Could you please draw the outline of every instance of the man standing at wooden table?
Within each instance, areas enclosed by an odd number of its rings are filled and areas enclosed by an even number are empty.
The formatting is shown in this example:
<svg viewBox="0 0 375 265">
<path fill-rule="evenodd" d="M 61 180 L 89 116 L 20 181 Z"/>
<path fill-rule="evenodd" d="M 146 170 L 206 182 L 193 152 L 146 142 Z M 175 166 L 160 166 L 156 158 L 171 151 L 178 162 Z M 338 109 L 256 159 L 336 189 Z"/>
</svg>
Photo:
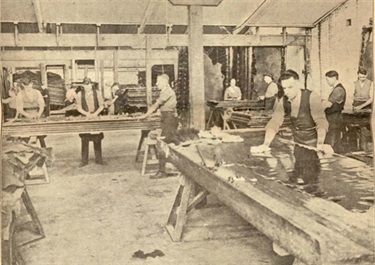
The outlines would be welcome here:
<svg viewBox="0 0 375 265">
<path fill-rule="evenodd" d="M 331 89 L 331 91 L 327 100 L 322 100 L 323 107 L 325 110 L 327 120 L 329 123 L 329 128 L 326 136 L 325 143 L 330 145 L 336 152 L 342 152 L 341 133 L 343 130 L 342 109 L 343 111 L 346 99 L 346 92 L 344 87 L 339 81 L 339 75 L 337 71 L 331 70 L 326 73 L 325 75 L 327 83 Z"/>
<path fill-rule="evenodd" d="M 156 102 L 151 106 L 145 114 L 139 117 L 139 119 L 144 119 L 148 117 L 155 111 L 160 108 L 161 116 L 161 130 L 162 128 L 161 136 L 165 137 L 164 141 L 168 143 L 172 138 L 175 134 L 178 126 L 177 113 L 176 108 L 177 102 L 175 93 L 169 84 L 169 75 L 163 74 L 158 76 L 156 86 L 161 90 L 160 95 Z M 166 172 L 166 158 L 159 149 L 159 171 L 156 175 L 149 177 L 152 179 L 165 178 L 169 176 Z"/>
<path fill-rule="evenodd" d="M 354 82 L 355 91 L 354 93 L 353 106 L 353 110 L 355 111 L 359 111 L 363 109 L 371 109 L 373 100 L 373 83 L 371 80 L 367 79 L 367 71 L 364 67 L 360 67 L 357 73 L 358 75 L 358 80 Z"/>
<path fill-rule="evenodd" d="M 77 108 L 78 112 L 90 119 L 91 118 L 95 118 L 101 113 L 104 108 L 103 99 L 101 95 L 98 90 L 97 85 L 92 83 L 90 78 L 85 77 L 83 81 L 82 89 L 78 94 L 76 99 L 77 103 Z M 82 143 L 81 156 L 82 160 L 78 167 L 82 167 L 88 165 L 89 151 L 89 142 L 93 141 L 94 145 L 95 161 L 96 164 L 104 165 L 108 164 L 102 160 L 102 151 L 101 142 L 104 137 L 104 133 L 94 134 L 85 133 L 83 134 L 79 134 Z"/>
<path fill-rule="evenodd" d="M 287 70 L 280 77 L 281 83 L 285 94 L 284 98 L 278 102 L 275 110 L 271 119 L 266 126 L 265 138 L 263 144 L 252 148 L 251 153 L 260 153 L 270 151 L 270 145 L 284 120 L 284 116 L 290 116 L 292 132 L 295 144 L 294 148 L 295 166 L 293 174 L 290 178 L 291 184 L 296 184 L 299 178 L 303 179 L 305 186 L 305 191 L 311 193 L 316 193 L 318 189 L 317 185 L 321 167 L 319 158 L 317 152 L 319 150 L 325 153 L 333 153 L 332 147 L 324 144 L 325 137 L 328 129 L 328 125 L 322 105 L 320 97 L 310 90 L 300 88 L 299 76 L 294 70 Z"/>
<path fill-rule="evenodd" d="M 277 97 L 278 91 L 278 87 L 274 79 L 273 75 L 269 72 L 263 74 L 264 78 L 264 82 L 267 84 L 267 88 L 264 96 L 261 97 L 262 100 L 264 100 L 265 108 L 266 111 L 269 111 L 274 109 L 275 104 Z"/>
</svg>

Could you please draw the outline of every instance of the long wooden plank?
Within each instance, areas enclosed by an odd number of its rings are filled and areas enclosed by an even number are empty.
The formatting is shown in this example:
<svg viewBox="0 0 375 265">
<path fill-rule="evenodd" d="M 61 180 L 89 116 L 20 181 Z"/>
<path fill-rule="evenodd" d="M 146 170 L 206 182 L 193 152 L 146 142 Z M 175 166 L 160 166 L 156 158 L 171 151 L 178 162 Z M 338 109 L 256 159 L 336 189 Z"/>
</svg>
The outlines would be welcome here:
<svg viewBox="0 0 375 265">
<path fill-rule="evenodd" d="M 38 121 L 33 122 L 29 121 L 8 123 L 4 123 L 2 129 L 2 135 L 20 136 L 41 135 L 68 134 L 87 133 L 91 133 L 113 131 L 136 130 L 151 130 L 160 128 L 160 118 L 153 118 L 145 120 L 139 120 L 132 118 L 120 118 L 116 119 L 116 116 L 113 117 L 103 116 L 98 119 L 93 120 L 82 118 L 73 118 L 61 120 L 51 121 L 47 119 L 41 119 Z"/>
<path fill-rule="evenodd" d="M 296 257 L 308 264 L 352 264 L 356 262 L 360 264 L 372 264 L 374 260 L 372 232 L 369 225 L 365 220 L 353 221 L 358 218 L 358 214 L 352 213 L 332 202 L 293 190 L 277 182 L 262 177 L 255 171 L 245 168 L 241 171 L 237 167 L 230 170 L 226 168 L 219 168 L 218 172 L 213 172 L 200 165 L 200 160 L 194 148 L 178 148 L 170 147 L 170 155 L 169 160 L 182 171 L 182 173 L 191 178 L 211 193 L 216 195 L 222 202 L 234 210 L 241 216 L 256 227 L 271 239 Z M 228 177 L 237 174 L 242 175 L 246 174 L 251 178 L 257 180 L 254 182 L 249 181 L 228 183 Z M 228 154 L 228 144 L 221 150 Z M 217 145 L 214 149 L 221 149 Z"/>
</svg>

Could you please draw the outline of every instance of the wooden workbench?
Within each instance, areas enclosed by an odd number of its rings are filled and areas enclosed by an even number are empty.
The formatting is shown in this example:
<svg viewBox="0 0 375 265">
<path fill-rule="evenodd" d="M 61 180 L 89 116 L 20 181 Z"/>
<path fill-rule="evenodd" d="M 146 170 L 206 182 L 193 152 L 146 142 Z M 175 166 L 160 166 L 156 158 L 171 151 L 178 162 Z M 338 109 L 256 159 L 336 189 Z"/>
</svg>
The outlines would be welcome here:
<svg viewBox="0 0 375 265">
<path fill-rule="evenodd" d="M 2 125 L 2 136 L 25 137 L 43 135 L 75 134 L 82 133 L 96 133 L 112 131 L 141 130 L 141 134 L 135 159 L 136 163 L 138 161 L 141 151 L 142 145 L 150 130 L 154 130 L 161 127 L 160 116 L 153 116 L 144 120 L 138 120 L 137 117 L 133 117 L 124 115 L 117 115 L 115 116 L 100 116 L 93 119 L 89 119 L 85 117 L 65 117 L 53 116 L 46 118 L 40 118 L 35 120 L 23 119 L 19 119 L 12 122 L 7 122 Z"/>
<path fill-rule="evenodd" d="M 206 102 L 206 105 L 210 108 L 210 112 L 209 117 L 206 124 L 206 129 L 209 129 L 214 123 L 214 116 L 216 112 L 218 116 L 220 116 L 223 121 L 223 129 L 231 129 L 228 123 L 230 115 L 225 112 L 229 109 L 230 111 L 237 110 L 264 110 L 264 104 L 262 101 L 254 100 L 237 100 L 217 101 L 211 100 Z"/>
<path fill-rule="evenodd" d="M 85 117 L 56 117 L 40 118 L 35 120 L 25 119 L 19 119 L 13 122 L 4 122 L 2 129 L 2 135 L 17 136 L 44 135 L 69 134 L 86 133 L 92 133 L 112 131 L 137 130 L 151 130 L 160 128 L 160 117 L 155 117 L 144 120 L 139 120 L 135 117 L 130 117 L 123 115 L 117 116 L 100 116 L 93 119 L 89 119 Z"/>
<path fill-rule="evenodd" d="M 184 176 L 182 180 L 166 227 L 174 241 L 178 241 L 181 236 L 187 213 L 209 193 L 215 195 L 221 201 L 262 232 L 274 242 L 301 261 L 307 264 L 374 264 L 373 216 L 359 212 L 368 210 L 373 204 L 373 168 L 359 161 L 342 156 L 320 157 L 321 166 L 320 189 L 327 193 L 321 198 L 315 197 L 297 188 L 293 188 L 283 183 L 292 172 L 294 164 L 293 145 L 284 143 L 276 138 L 272 144 L 272 151 L 270 155 L 254 156 L 249 153 L 250 146 L 262 144 L 264 132 L 241 133 L 245 143 L 222 143 L 217 145 L 199 144 L 199 149 L 206 161 L 204 166 L 195 146 L 183 147 L 170 147 L 168 160 L 178 168 Z M 226 162 L 215 170 L 211 169 L 217 160 Z M 193 192 L 197 183 L 203 190 L 199 193 Z M 193 193 L 193 199 L 189 199 Z"/>
</svg>

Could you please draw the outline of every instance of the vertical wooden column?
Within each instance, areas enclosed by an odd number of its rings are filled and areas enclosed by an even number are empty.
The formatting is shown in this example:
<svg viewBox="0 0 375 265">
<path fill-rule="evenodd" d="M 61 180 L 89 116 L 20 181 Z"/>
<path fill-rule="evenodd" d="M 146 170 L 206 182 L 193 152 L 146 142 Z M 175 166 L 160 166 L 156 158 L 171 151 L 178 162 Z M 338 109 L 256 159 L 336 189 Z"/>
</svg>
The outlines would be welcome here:
<svg viewBox="0 0 375 265">
<path fill-rule="evenodd" d="M 119 53 L 118 55 L 119 51 L 117 50 L 116 49 L 113 53 L 113 64 L 114 78 L 114 82 L 119 82 L 118 73 L 118 69 L 119 57 Z"/>
<path fill-rule="evenodd" d="M 68 84 L 70 84 L 72 82 L 72 78 L 69 71 L 69 66 L 70 65 L 66 64 L 64 66 L 64 79 L 65 85 Z"/>
<path fill-rule="evenodd" d="M 311 57 L 312 42 L 311 29 L 306 29 L 305 45 L 304 50 L 305 68 L 304 66 L 305 78 L 305 88 L 307 88 L 310 81 L 312 81 L 311 78 L 312 78 L 311 71 Z"/>
<path fill-rule="evenodd" d="M 146 97 L 147 107 L 150 107 L 152 104 L 152 64 L 151 60 L 152 56 L 152 49 L 151 40 L 149 36 L 146 36 L 145 38 L 146 52 L 145 57 L 146 63 L 145 61 L 146 69 Z"/>
<path fill-rule="evenodd" d="M 103 87 L 100 81 L 100 61 L 96 59 L 95 59 L 94 63 L 95 77 L 95 82 L 99 83 L 98 84 L 98 88 L 101 92 L 103 99 L 104 97 L 104 92 Z"/>
<path fill-rule="evenodd" d="M 14 31 L 15 29 L 14 36 L 14 40 L 15 46 L 18 46 L 18 23 L 14 23 Z"/>
<path fill-rule="evenodd" d="M 104 75 L 104 60 L 100 60 L 100 84 L 102 89 L 102 93 L 103 99 L 105 95 L 104 88 L 105 90 Z"/>
<path fill-rule="evenodd" d="M 41 79 L 41 83 L 46 86 L 47 86 L 47 79 L 46 64 L 44 63 L 40 63 Z"/>
<path fill-rule="evenodd" d="M 76 64 L 74 59 L 72 60 L 71 71 L 71 76 L 72 82 L 77 81 L 76 78 Z"/>
<path fill-rule="evenodd" d="M 9 68 L 11 68 L 10 81 L 11 86 L 13 86 L 14 83 L 13 76 L 16 72 L 16 68 L 13 66 L 11 67 Z"/>
<path fill-rule="evenodd" d="M 247 75 L 248 81 L 248 92 L 247 99 L 249 99 L 251 100 L 253 95 L 252 90 L 253 89 L 252 85 L 253 85 L 251 81 L 252 75 L 252 67 L 253 51 L 253 47 L 249 47 L 248 50 L 248 77 Z"/>
<path fill-rule="evenodd" d="M 204 72 L 203 30 L 202 15 L 202 6 L 188 6 L 189 14 L 189 63 L 190 109 L 190 126 L 199 129 L 205 129 L 205 117 L 204 115 L 205 111 L 204 107 L 205 101 Z"/>
</svg>

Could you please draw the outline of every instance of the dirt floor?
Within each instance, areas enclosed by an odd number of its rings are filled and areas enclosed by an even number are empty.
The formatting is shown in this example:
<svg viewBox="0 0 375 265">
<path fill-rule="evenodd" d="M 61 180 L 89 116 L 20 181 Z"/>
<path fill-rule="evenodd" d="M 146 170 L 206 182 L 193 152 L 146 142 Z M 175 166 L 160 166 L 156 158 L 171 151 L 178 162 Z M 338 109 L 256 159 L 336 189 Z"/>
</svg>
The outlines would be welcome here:
<svg viewBox="0 0 375 265">
<path fill-rule="evenodd" d="M 171 177 L 166 179 L 154 180 L 141 176 L 141 163 L 135 163 L 136 149 L 140 135 L 139 131 L 106 133 L 103 142 L 103 155 L 108 165 L 102 166 L 94 164 L 93 149 L 90 150 L 90 164 L 82 168 L 77 167 L 80 161 L 80 138 L 75 135 L 46 137 L 47 146 L 53 147 L 55 158 L 53 165 L 49 168 L 50 184 L 28 186 L 28 190 L 44 229 L 46 238 L 21 246 L 20 251 L 27 265 L 106 264 L 178 264 L 182 265 L 205 264 L 290 264 L 291 257 L 281 259 L 273 253 L 271 243 L 267 238 L 214 198 L 208 197 L 208 205 L 204 208 L 190 212 L 182 243 L 173 243 L 164 228 L 178 185 L 178 177 Z M 148 253 L 158 250 L 165 254 L 161 257 L 135 258 L 133 254 L 139 250 Z M 30 235 L 30 222 L 19 226 L 19 235 Z M 22 236 L 20 240 L 26 240 L 26 236 Z"/>
</svg>

